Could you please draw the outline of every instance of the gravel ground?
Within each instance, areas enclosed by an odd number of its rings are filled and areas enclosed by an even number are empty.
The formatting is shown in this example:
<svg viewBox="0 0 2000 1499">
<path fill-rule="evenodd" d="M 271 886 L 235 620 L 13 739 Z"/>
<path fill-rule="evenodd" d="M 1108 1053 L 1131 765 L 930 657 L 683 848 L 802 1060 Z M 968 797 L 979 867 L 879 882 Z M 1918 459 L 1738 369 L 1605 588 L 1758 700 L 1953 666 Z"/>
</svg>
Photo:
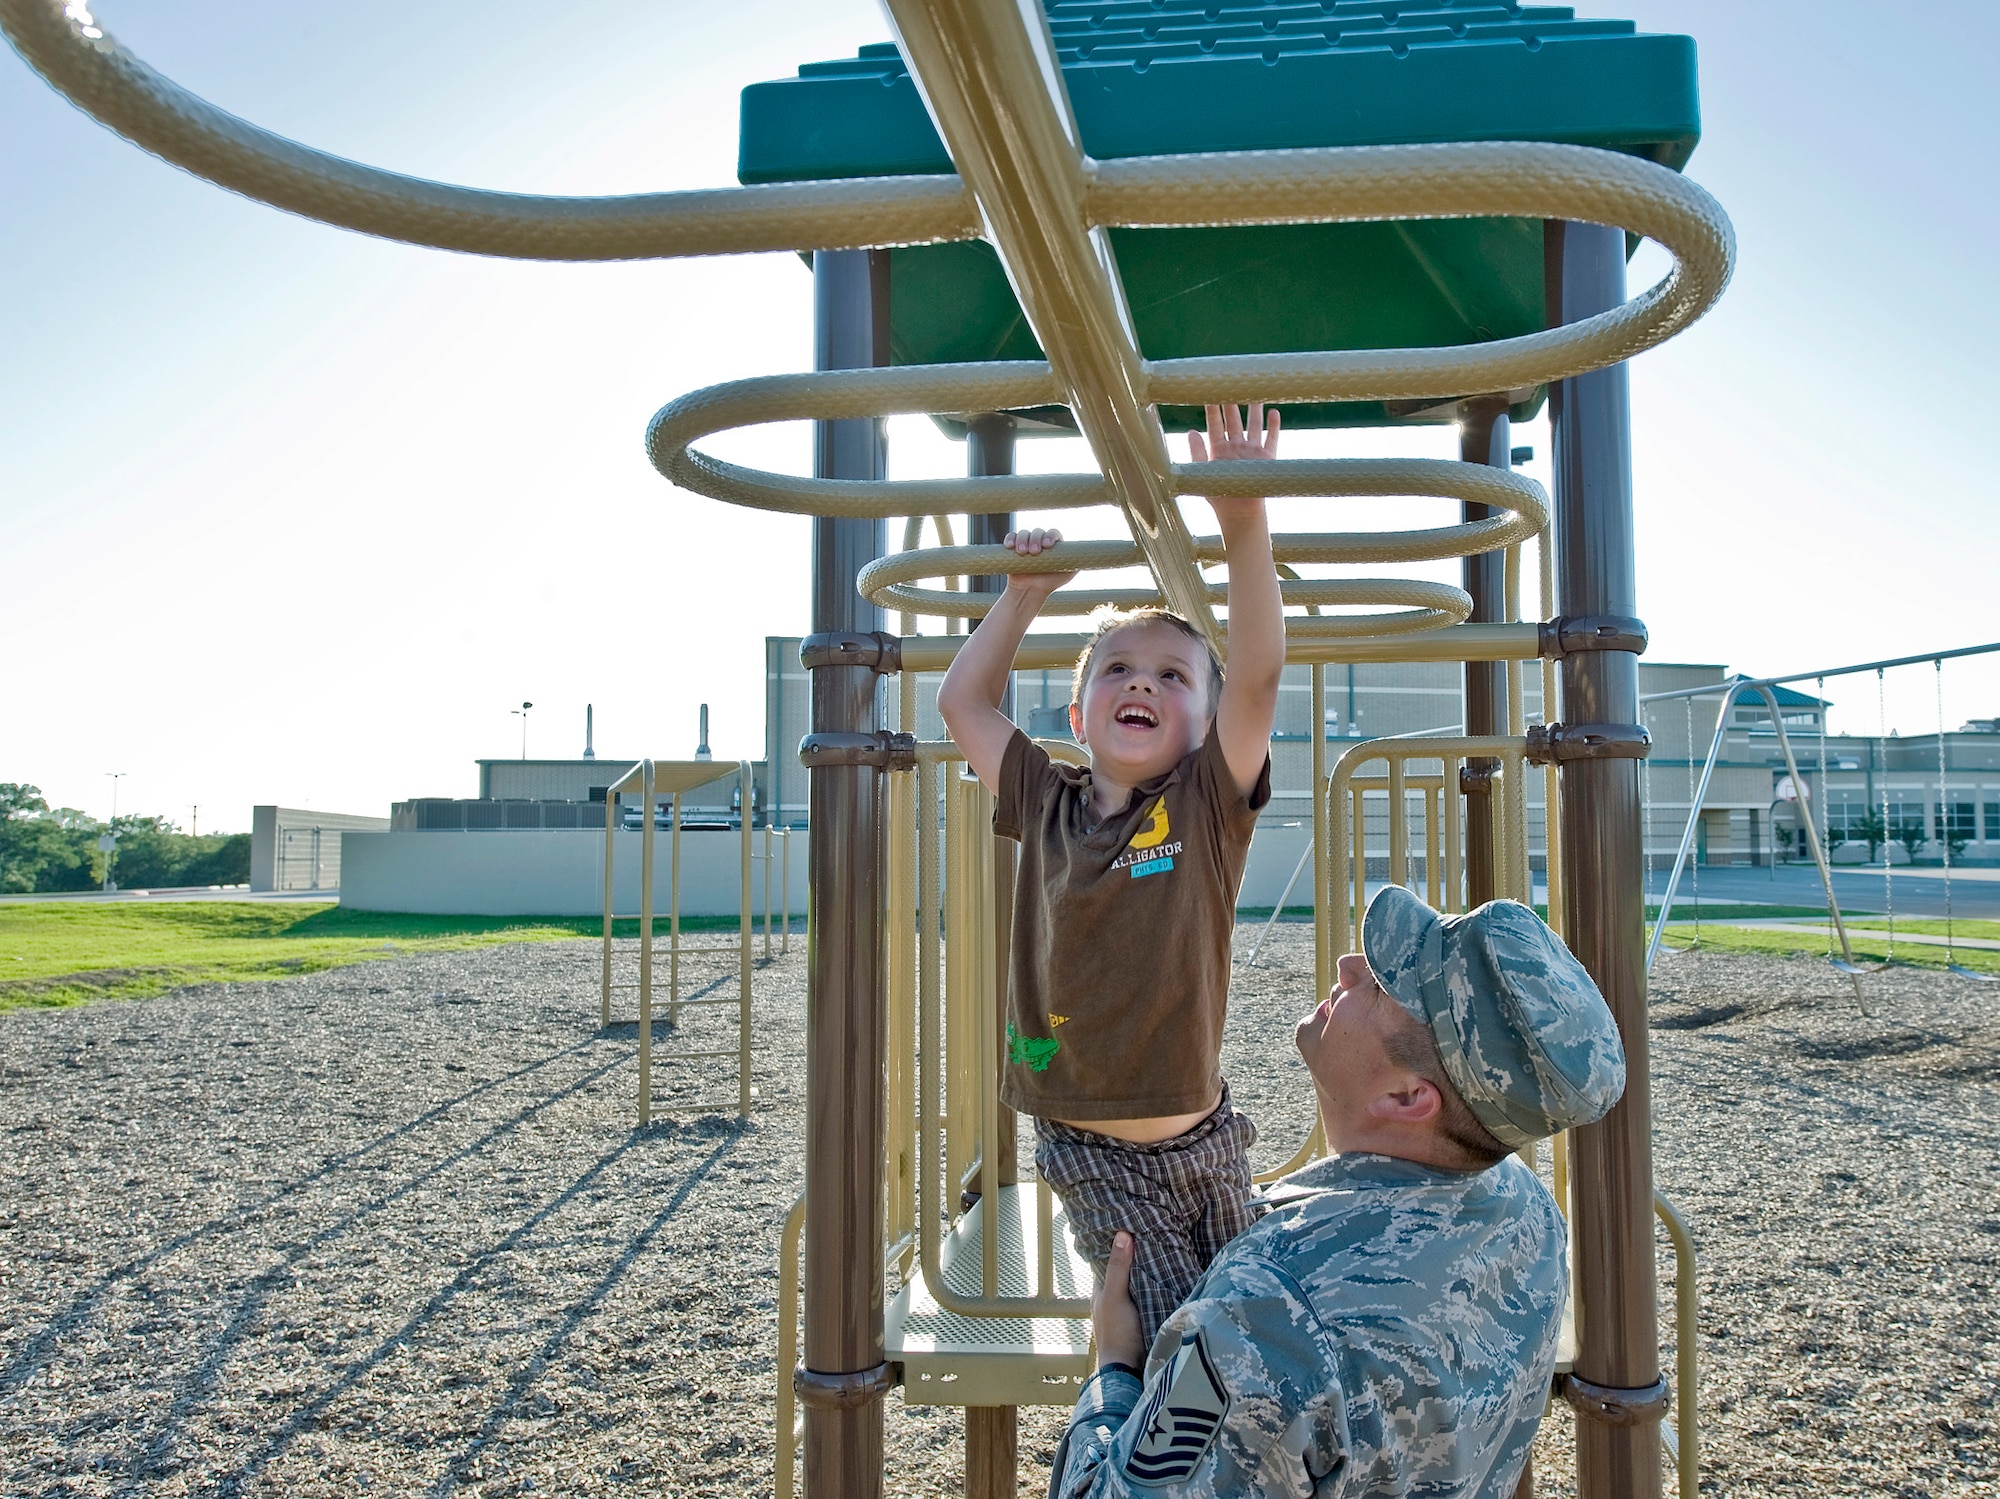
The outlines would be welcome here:
<svg viewBox="0 0 2000 1499">
<path fill-rule="evenodd" d="M 661 1068 L 655 1125 L 632 1130 L 634 1027 L 597 1028 L 595 947 L 573 942 L 411 956 L 274 983 L 190 987 L 150 1001 L 0 1017 L 0 1491 L 9 1495 L 769 1493 L 776 1229 L 801 1176 L 803 943 L 757 975 L 759 1116 L 739 1126 L 726 1062 Z M 1664 959 L 1655 983 L 1659 1180 L 1692 1220 L 1701 1253 L 1705 1488 L 1727 1494 L 1989 1495 L 2000 1482 L 1993 1403 L 2000 1370 L 1993 1264 L 2000 1247 L 2000 998 L 1991 987 L 1907 972 L 1864 980 L 1875 1019 L 1860 1014 L 1845 981 L 1818 962 L 1692 953 Z M 1281 1160 L 1305 1131 L 1309 1095 L 1286 1038 L 1311 989 L 1310 932 L 1283 925 L 1239 986 L 1227 1066 L 1239 1104 L 1261 1121 L 1265 1159 Z M 956 1493 L 961 1478 L 957 1413 L 907 1409 L 889 1399 L 890 1491 L 903 1495 Z M 1063 1412 L 1022 1412 L 1023 1491 L 1040 1491 Z M 1542 1442 L 1543 1493 L 1566 1493 L 1568 1420 L 1559 1412 Z M 659 1049 L 720 1041 L 721 1011 L 704 1011 Z"/>
</svg>

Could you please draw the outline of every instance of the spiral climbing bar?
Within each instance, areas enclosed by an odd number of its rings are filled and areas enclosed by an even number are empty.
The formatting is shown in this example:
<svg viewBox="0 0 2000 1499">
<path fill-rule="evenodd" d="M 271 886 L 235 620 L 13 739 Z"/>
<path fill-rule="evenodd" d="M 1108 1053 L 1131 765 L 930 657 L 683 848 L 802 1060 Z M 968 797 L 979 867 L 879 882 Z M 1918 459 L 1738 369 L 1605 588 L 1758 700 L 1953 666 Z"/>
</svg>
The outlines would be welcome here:
<svg viewBox="0 0 2000 1499">
<path fill-rule="evenodd" d="M 1428 460 L 1292 460 L 1174 466 L 1176 489 L 1216 494 L 1307 494 L 1378 497 L 1419 494 L 1483 504 L 1503 514 L 1471 522 L 1415 530 L 1281 534 L 1273 539 L 1278 563 L 1355 564 L 1448 559 L 1509 547 L 1540 533 L 1546 522 L 1546 500 L 1538 484 L 1522 475 L 1483 466 Z M 1135 543 L 1069 542 L 1058 551 L 1025 558 L 1004 547 L 911 548 L 868 565 L 858 578 L 862 595 L 882 607 L 949 618 L 975 618 L 991 607 L 994 596 L 961 590 L 913 588 L 911 582 L 970 574 L 1026 574 L 1139 566 L 1144 558 Z M 1293 639 L 1389 634 L 1456 624 L 1470 615 L 1471 599 L 1459 588 L 1409 579 L 1286 579 L 1280 589 L 1286 605 L 1404 605 L 1401 614 L 1289 619 Z M 1082 615 L 1105 605 L 1125 607 L 1163 602 L 1157 589 L 1064 589 L 1051 596 L 1041 612 L 1052 615 Z M 1192 539 L 1196 563 L 1221 563 L 1226 555 L 1219 536 Z M 1210 583 L 1208 598 L 1221 603 L 1227 592 Z"/>
</svg>

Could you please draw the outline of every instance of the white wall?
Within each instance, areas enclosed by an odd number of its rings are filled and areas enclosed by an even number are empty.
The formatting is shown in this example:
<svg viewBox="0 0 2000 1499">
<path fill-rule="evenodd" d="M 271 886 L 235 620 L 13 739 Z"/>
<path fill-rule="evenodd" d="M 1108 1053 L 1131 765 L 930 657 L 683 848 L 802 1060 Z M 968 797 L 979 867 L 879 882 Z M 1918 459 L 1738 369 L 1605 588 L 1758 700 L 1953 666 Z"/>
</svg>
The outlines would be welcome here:
<svg viewBox="0 0 2000 1499">
<path fill-rule="evenodd" d="M 603 833 L 577 830 L 518 830 L 473 832 L 348 832 L 343 839 L 340 902 L 354 909 L 442 914 L 543 915 L 601 915 Z M 738 910 L 740 833 L 703 831 L 683 833 L 682 911 L 684 915 L 736 915 Z M 1244 907 L 1273 907 L 1310 837 L 1310 828 L 1263 823 L 1253 839 L 1239 902 Z M 616 913 L 630 916 L 639 910 L 639 832 L 617 834 Z M 790 836 L 791 909 L 796 917 L 805 914 L 808 840 L 801 831 Z M 662 915 L 669 909 L 671 837 L 657 835 L 655 908 Z M 1309 907 L 1313 896 L 1309 866 L 1293 890 L 1288 906 Z M 763 865 L 753 865 L 753 912 L 763 911 Z M 754 851 L 763 853 L 763 834 L 753 834 Z M 780 899 L 774 866 L 771 902 Z"/>
<path fill-rule="evenodd" d="M 539 915 L 601 915 L 603 907 L 603 832 L 575 830 L 521 830 L 472 832 L 357 832 L 344 835 L 341 905 L 355 909 L 442 914 Z M 736 832 L 692 831 L 682 834 L 682 914 L 700 916 L 738 915 L 741 835 Z M 638 913 L 641 833 L 634 831 L 616 834 L 616 913 L 629 916 Z M 803 916 L 806 890 L 806 840 L 802 832 L 772 845 L 781 852 L 788 841 L 792 912 Z M 669 910 L 672 838 L 656 834 L 655 909 L 662 916 Z M 752 910 L 762 916 L 763 864 L 753 864 Z M 772 904 L 779 904 L 781 864 L 773 867 Z M 764 834 L 753 832 L 753 851 L 763 853 Z"/>
</svg>

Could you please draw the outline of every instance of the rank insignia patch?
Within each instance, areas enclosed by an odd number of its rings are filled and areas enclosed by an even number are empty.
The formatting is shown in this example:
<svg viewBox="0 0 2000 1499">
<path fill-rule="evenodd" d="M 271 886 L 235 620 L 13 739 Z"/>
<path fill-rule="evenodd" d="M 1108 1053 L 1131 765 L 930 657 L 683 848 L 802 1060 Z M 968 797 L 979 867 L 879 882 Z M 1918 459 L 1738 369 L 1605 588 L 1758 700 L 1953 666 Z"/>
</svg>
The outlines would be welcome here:
<svg viewBox="0 0 2000 1499">
<path fill-rule="evenodd" d="M 1124 1465 L 1125 1474 L 1138 1484 L 1151 1487 L 1182 1481 L 1191 1476 L 1217 1435 L 1231 1402 L 1209 1360 L 1201 1335 L 1186 1337 L 1143 1411 L 1143 1433 Z"/>
</svg>

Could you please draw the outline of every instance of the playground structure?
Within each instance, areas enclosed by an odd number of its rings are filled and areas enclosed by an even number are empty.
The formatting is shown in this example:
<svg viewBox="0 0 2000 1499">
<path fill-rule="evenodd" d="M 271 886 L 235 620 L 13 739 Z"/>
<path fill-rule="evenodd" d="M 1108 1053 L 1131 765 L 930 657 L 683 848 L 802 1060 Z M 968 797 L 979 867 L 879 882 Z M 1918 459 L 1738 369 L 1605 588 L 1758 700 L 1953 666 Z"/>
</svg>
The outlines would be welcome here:
<svg viewBox="0 0 2000 1499">
<path fill-rule="evenodd" d="M 915 743 L 912 766 L 891 772 L 888 785 L 887 944 L 891 955 L 917 950 L 914 966 L 890 963 L 887 1013 L 888 1215 L 884 1267 L 895 1290 L 885 1314 L 885 1354 L 898 1370 L 905 1404 L 963 1406 L 968 1418 L 968 1462 L 996 1443 L 994 1413 L 1029 1404 L 1070 1405 L 1091 1371 L 1088 1267 L 1066 1241 L 1063 1216 L 1044 1182 L 1016 1182 L 997 1087 L 1004 943 L 994 883 L 1001 843 L 992 832 L 993 799 L 948 741 Z M 1390 883 L 1413 883 L 1437 909 L 1466 911 L 1466 828 L 1456 788 L 1468 762 L 1492 759 L 1494 896 L 1531 902 L 1526 781 L 1554 768 L 1526 734 L 1467 739 L 1424 736 L 1355 743 L 1319 781 L 1313 847 L 1322 852 L 1325 885 L 1315 903 L 1315 968 L 1327 967 L 1352 947 L 1369 890 L 1361 834 L 1370 802 L 1388 833 Z M 1674 1246 L 1679 1408 L 1666 1445 L 1686 1499 L 1698 1492 L 1699 1443 L 1696 1404 L 1696 1258 L 1685 1223 L 1669 1200 L 1655 1192 L 1655 1212 Z M 792 1380 L 798 1344 L 798 1253 L 807 1204 L 802 1196 L 786 1217 L 780 1249 L 776 1494 L 787 1499 L 797 1494 L 796 1457 L 801 1434 Z M 1288 1161 L 1256 1179 L 1271 1182 L 1324 1152 L 1317 1123 Z M 1569 1212 L 1570 1142 L 1556 1138 L 1551 1162 L 1558 1201 Z M 1556 1372 L 1572 1372 L 1577 1341 L 1573 1305 L 1563 1327 Z M 899 722 L 915 712 L 914 672 L 900 675 Z M 1052 758 L 1082 764 L 1077 745 L 1043 739 Z M 1560 889 L 1560 848 L 1550 844 L 1548 878 Z M 1518 684 L 1506 700 L 1509 716 L 1520 714 Z M 992 1187 L 983 1180 L 989 1160 L 998 1166 Z M 966 1195 L 947 1213 L 950 1193 Z"/>
<path fill-rule="evenodd" d="M 1646 695 L 1641 701 L 1642 711 L 1651 704 L 1720 696 L 1724 702 L 1698 778 L 1690 791 L 1689 816 L 1670 869 L 1646 953 L 1646 968 L 1650 971 L 1661 951 L 1682 875 L 1690 868 L 1703 801 L 1718 761 L 1729 722 L 1728 707 L 1753 692 L 1768 706 L 1773 730 L 1789 781 L 1807 814 L 1797 824 L 1822 881 L 1829 929 L 1829 963 L 1852 978 L 1857 1002 L 1863 997 L 1859 977 L 1894 964 L 1895 911 L 1887 776 L 1881 782 L 1882 869 L 1889 948 L 1885 962 L 1868 966 L 1857 963 L 1835 888 L 1828 855 L 1830 806 L 1825 715 L 1819 714 L 1817 751 L 1803 775 L 1773 689 L 1789 683 L 1815 681 L 1822 702 L 1827 679 L 1872 673 L 1876 676 L 1878 730 L 1887 737 L 1884 675 L 1893 668 L 1929 664 L 1935 675 L 1938 810 L 1934 837 L 1942 853 L 1946 970 L 1974 982 L 2000 982 L 2000 977 L 1969 968 L 1955 960 L 1952 900 L 1953 833 L 1944 810 L 1949 804 L 1943 676 L 1945 661 L 2000 652 L 1999 642 L 1755 679 L 1737 674 L 1717 684 Z M 1691 778 L 1693 742 L 1690 734 L 1689 767 Z"/>
<path fill-rule="evenodd" d="M 1644 967 L 1639 718 L 1626 360 L 1681 331 L 1720 297 L 1734 256 L 1727 217 L 1679 172 L 1697 136 L 1691 43 L 1523 6 L 1320 4 L 1318 18 L 1168 8 L 1167 59 L 1213 58 L 1220 109 L 1189 110 L 1161 91 L 1190 72 L 1151 66 L 1161 27 L 1120 26 L 1128 6 L 888 0 L 899 43 L 818 75 L 907 107 L 935 144 L 896 160 L 766 164 L 771 182 L 710 192 L 567 201 L 465 190 L 374 171 L 273 137 L 190 96 L 119 48 L 80 2 L 0 0 L 0 21 L 17 50 L 79 107 L 155 154 L 243 194 L 336 225 L 434 247 L 538 259 L 606 259 L 787 250 L 814 251 L 816 374 L 735 382 L 671 402 L 647 434 L 655 465 L 680 487 L 732 503 L 814 516 L 812 731 L 800 749 L 810 777 L 807 1211 L 787 1228 L 804 1242 L 804 1472 L 811 1495 L 879 1493 L 882 1396 L 899 1375 L 887 1352 L 880 1286 L 896 1149 L 936 1138 L 934 1046 L 912 1137 L 888 1134 L 886 1102 L 908 1090 L 906 1051 L 886 1048 L 913 903 L 897 885 L 889 846 L 936 836 L 930 803 L 907 829 L 888 782 L 946 765 L 949 752 L 883 725 L 881 678 L 945 667 L 961 639 L 883 633 L 880 609 L 975 618 L 985 590 L 915 585 L 1029 570 L 1147 566 L 1157 594 L 1227 647 L 1203 566 L 1221 555 L 1180 518 L 1181 494 L 1453 499 L 1464 520 L 1431 529 L 1278 535 L 1291 661 L 1462 661 L 1466 665 L 1465 738 L 1422 747 L 1438 776 L 1392 755 L 1379 787 L 1408 839 L 1407 795 L 1424 797 L 1425 878 L 1448 906 L 1522 888 L 1525 820 L 1505 810 L 1532 763 L 1552 767 L 1551 916 L 1608 999 L 1627 1045 L 1629 1087 L 1619 1107 L 1557 1149 L 1571 1223 L 1577 1344 L 1558 1389 L 1578 1413 L 1578 1490 L 1589 1499 L 1658 1495 L 1669 1388 L 1659 1371 Z M 1256 333 L 1141 327 L 1126 274 L 1200 275 L 1195 248 L 1240 261 L 1246 241 L 1361 249 L 1339 307 L 1366 305 L 1375 262 L 1445 288 L 1455 319 L 1296 329 L 1267 314 Z M 953 1231 L 1001 1198 L 1010 1235 L 979 1236 L 977 1298 L 952 1288 L 971 1251 L 946 1264 L 935 1197 L 916 1198 L 923 1286 L 940 1305 L 999 1320 L 1016 1285 L 1059 1316 L 1076 1310 L 1052 1248 L 1053 1222 L 1011 1181 L 1011 1123 L 991 1101 L 995 1053 L 969 1043 L 944 1061 L 960 1141 L 977 1100 L 979 1151 L 953 1146 L 979 1201 Z M 1463 462 L 1295 460 L 1175 466 L 1162 436 L 1205 402 L 1280 401 L 1295 425 L 1456 422 Z M 897 368 L 899 283 L 963 250 L 1014 303 L 1027 342 Z M 969 479 L 886 482 L 879 419 L 904 412 L 946 417 L 968 431 Z M 759 473 L 704 456 L 693 444 L 731 427 L 801 418 L 819 424 L 814 478 Z M 1102 505 L 1123 515 L 1133 538 L 1024 559 L 994 545 L 1016 512 Z M 968 1490 L 1013 1492 L 1012 1412 L 997 1389 L 968 1410 Z M 1010 473 L 1022 416 L 1080 430 L 1099 471 L 1029 478 Z M 1508 470 L 1508 420 L 1528 416 L 1546 393 L 1553 432 L 1555 499 Z M 1274 125 L 1270 111 L 1318 94 L 1269 82 L 1292 54 L 1353 75 L 1342 124 L 1302 106 Z M 888 517 L 970 515 L 970 545 L 883 555 Z M 1005 931 L 1005 858 L 975 853 L 955 881 L 989 933 Z M 1402 563 L 1462 558 L 1464 587 L 1403 578 L 1298 578 L 1298 566 Z M 1623 269 L 1630 235 L 1655 239 L 1676 261 L 1663 282 L 1628 302 Z M 1323 835 L 1314 862 L 1325 921 L 1360 876 Z M 1522 620 L 1516 596 L 1522 543 L 1540 538 L 1541 617 Z M 1510 686 L 1533 660 L 1548 680 L 1543 725 L 1522 725 Z M 1034 635 L 1016 665 L 1068 666 L 1079 637 Z M 996 975 L 1000 941 L 961 930 L 953 963 Z M 1130 592 L 1074 587 L 1050 601 L 1055 615 L 1132 599 Z M 1379 788 L 1355 774 L 1374 745 L 1349 750 L 1336 813 Z M 1682 1299 L 1682 1432 L 1690 1435 L 1691 1306 Z M 1088 63 L 1101 90 L 1073 90 L 1064 74 Z M 929 1003 L 916 1008 L 920 1043 L 939 1039 Z"/>
<path fill-rule="evenodd" d="M 771 829 L 765 828 L 765 854 L 757 854 L 750 808 L 753 784 L 750 762 L 658 761 L 647 759 L 633 766 L 608 787 L 605 800 L 604 893 L 601 969 L 601 1026 L 613 1025 L 613 990 L 636 990 L 638 1051 L 637 1124 L 651 1122 L 654 1007 L 656 837 L 660 806 L 668 807 L 670 821 L 669 932 L 665 950 L 668 969 L 668 1024 L 677 1028 L 682 1008 L 736 1004 L 736 1047 L 670 1053 L 662 1061 L 687 1061 L 732 1057 L 738 1061 L 737 1114 L 748 1119 L 755 1096 L 751 1081 L 753 948 L 754 944 L 753 871 L 759 857 L 765 861 L 764 910 L 766 956 L 771 946 Z M 733 942 L 685 940 L 681 917 L 683 798 L 686 792 L 732 777 L 736 782 L 742 804 L 738 932 Z M 635 981 L 614 982 L 615 865 L 621 793 L 635 797 L 641 810 L 637 974 Z M 683 956 L 735 954 L 738 970 L 735 996 L 681 998 Z M 786 890 L 784 917 L 789 936 L 789 898 Z"/>
</svg>

